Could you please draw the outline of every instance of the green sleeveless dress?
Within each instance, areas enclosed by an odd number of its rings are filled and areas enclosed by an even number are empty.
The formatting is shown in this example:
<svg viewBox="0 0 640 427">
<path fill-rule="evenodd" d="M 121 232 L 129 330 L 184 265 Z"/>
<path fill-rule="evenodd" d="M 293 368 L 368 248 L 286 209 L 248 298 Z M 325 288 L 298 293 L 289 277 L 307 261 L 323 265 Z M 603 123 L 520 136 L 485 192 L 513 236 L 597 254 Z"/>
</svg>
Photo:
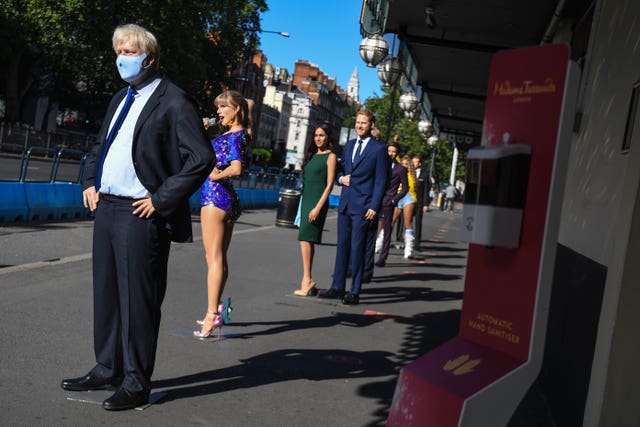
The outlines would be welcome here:
<svg viewBox="0 0 640 427">
<path fill-rule="evenodd" d="M 325 203 L 318 217 L 314 223 L 309 223 L 308 217 L 311 210 L 315 207 L 323 192 L 326 186 L 327 178 L 327 160 L 330 153 L 324 154 L 315 154 L 305 166 L 303 177 L 303 188 L 301 202 L 300 221 L 298 237 L 298 241 L 306 241 L 316 243 L 321 243 L 323 229 L 329 205 L 328 200 Z"/>
</svg>

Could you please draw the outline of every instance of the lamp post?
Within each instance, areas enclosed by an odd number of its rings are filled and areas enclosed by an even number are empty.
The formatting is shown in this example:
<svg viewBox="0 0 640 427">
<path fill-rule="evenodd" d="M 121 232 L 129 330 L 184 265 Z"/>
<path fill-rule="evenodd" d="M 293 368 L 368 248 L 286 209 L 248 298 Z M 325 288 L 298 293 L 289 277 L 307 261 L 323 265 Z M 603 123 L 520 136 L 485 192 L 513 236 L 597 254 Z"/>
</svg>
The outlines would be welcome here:
<svg viewBox="0 0 640 427">
<path fill-rule="evenodd" d="M 291 35 L 287 32 L 278 31 L 264 30 L 259 31 L 262 33 L 271 33 L 280 35 L 284 37 L 289 38 L 290 36 Z"/>
<path fill-rule="evenodd" d="M 244 74 L 241 93 L 245 97 L 247 97 L 247 89 L 248 81 L 249 69 L 252 63 L 253 55 L 248 49 L 244 61 L 245 61 L 244 68 Z M 259 30 L 258 33 L 266 33 L 277 34 L 288 39 L 291 35 L 287 32 L 268 30 Z"/>
<path fill-rule="evenodd" d="M 432 147 L 432 151 L 430 167 L 429 175 L 430 181 L 431 183 L 433 180 L 433 171 L 435 158 L 437 147 L 437 143 L 440 139 L 435 135 L 431 135 L 427 140 L 428 146 Z"/>
<path fill-rule="evenodd" d="M 402 67 L 400 61 L 395 57 L 389 56 L 378 65 L 378 76 L 385 87 L 393 86 L 390 101 L 390 108 L 386 132 L 385 141 L 389 141 L 390 136 L 390 132 L 393 116 L 395 99 L 397 88 L 396 84 L 402 75 Z"/>
</svg>

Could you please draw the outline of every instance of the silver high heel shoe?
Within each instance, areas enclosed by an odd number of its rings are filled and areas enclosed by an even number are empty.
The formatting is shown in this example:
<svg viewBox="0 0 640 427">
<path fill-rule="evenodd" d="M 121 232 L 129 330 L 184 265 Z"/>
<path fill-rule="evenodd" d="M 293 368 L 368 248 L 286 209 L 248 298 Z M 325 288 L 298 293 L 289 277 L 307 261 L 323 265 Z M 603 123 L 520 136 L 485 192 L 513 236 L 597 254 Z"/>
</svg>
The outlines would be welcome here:
<svg viewBox="0 0 640 427">
<path fill-rule="evenodd" d="M 193 333 L 195 338 L 203 339 L 210 338 L 216 339 L 216 340 L 221 338 L 221 331 L 223 323 L 222 317 L 219 312 L 208 310 L 203 323 L 203 328 L 199 331 L 194 331 Z M 206 330 L 205 329 L 208 323 L 207 318 L 208 315 L 215 316 L 211 324 L 212 324 L 210 329 Z"/>
</svg>

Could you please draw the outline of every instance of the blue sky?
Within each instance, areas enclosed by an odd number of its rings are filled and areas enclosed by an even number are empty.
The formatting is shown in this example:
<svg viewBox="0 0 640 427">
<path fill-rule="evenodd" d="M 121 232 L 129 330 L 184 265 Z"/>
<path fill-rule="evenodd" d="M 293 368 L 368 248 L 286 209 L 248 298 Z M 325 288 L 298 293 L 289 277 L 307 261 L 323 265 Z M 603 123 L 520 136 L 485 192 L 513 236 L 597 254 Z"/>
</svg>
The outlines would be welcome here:
<svg viewBox="0 0 640 427">
<path fill-rule="evenodd" d="M 338 85 L 345 89 L 354 70 L 357 66 L 360 84 L 359 95 L 361 102 L 375 94 L 382 96 L 381 85 L 376 68 L 368 68 L 359 56 L 359 45 L 362 39 L 359 30 L 359 18 L 362 0 L 324 0 L 320 2 L 281 0 L 267 0 L 269 10 L 262 15 L 262 30 L 289 32 L 290 37 L 286 38 L 277 34 L 263 33 L 261 37 L 261 48 L 270 64 L 286 68 L 293 74 L 295 61 L 301 58 L 317 65 L 327 76 L 337 79 Z"/>
</svg>

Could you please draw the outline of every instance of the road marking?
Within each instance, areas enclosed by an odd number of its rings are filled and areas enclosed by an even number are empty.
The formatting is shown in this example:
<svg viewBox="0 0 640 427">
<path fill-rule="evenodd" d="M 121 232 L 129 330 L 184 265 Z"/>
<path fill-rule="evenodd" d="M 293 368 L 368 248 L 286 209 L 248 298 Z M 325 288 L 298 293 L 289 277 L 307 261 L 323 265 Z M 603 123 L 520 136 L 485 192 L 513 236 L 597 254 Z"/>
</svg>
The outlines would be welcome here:
<svg viewBox="0 0 640 427">
<path fill-rule="evenodd" d="M 0 268 L 0 276 L 2 275 L 32 270 L 51 266 L 55 266 L 73 262 L 88 260 L 92 258 L 92 254 L 88 252 L 88 254 L 74 255 L 58 259 L 54 261 L 40 261 L 16 265 L 10 267 Z M 275 228 L 277 227 L 274 225 L 267 225 L 251 229 L 239 230 L 233 232 L 233 234 L 244 234 L 259 231 L 263 231 Z M 202 241 L 202 235 L 193 237 L 194 242 Z"/>
<path fill-rule="evenodd" d="M 31 263 L 27 263 L 4 268 L 0 269 L 0 275 L 31 270 L 50 266 L 66 264 L 67 263 L 88 260 L 92 258 L 91 253 L 87 254 L 75 255 L 66 257 L 53 261 L 40 261 Z"/>
</svg>

